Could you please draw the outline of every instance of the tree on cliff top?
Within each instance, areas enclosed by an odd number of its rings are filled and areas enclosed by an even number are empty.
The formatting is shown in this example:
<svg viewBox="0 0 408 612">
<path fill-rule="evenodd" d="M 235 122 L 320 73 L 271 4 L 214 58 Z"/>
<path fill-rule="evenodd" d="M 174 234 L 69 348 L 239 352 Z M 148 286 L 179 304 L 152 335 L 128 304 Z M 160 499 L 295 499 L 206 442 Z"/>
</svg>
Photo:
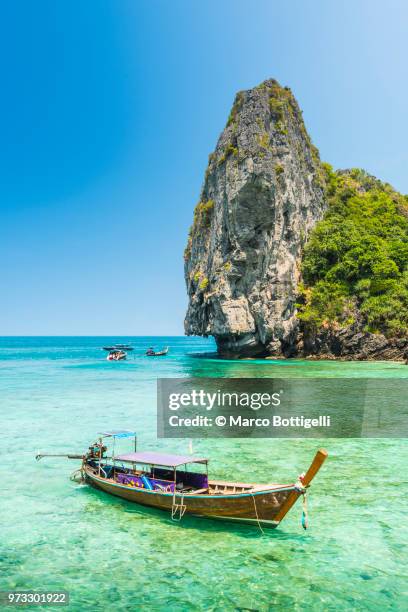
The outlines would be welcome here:
<svg viewBox="0 0 408 612">
<path fill-rule="evenodd" d="M 328 209 L 323 219 L 315 227 L 305 248 L 302 264 L 303 283 L 300 288 L 299 318 L 310 328 L 317 329 L 324 327 L 338 329 L 360 319 L 366 331 L 384 334 L 389 337 L 402 336 L 408 334 L 408 197 L 398 193 L 388 184 L 382 182 L 359 169 L 335 172 L 325 163 Z"/>
</svg>

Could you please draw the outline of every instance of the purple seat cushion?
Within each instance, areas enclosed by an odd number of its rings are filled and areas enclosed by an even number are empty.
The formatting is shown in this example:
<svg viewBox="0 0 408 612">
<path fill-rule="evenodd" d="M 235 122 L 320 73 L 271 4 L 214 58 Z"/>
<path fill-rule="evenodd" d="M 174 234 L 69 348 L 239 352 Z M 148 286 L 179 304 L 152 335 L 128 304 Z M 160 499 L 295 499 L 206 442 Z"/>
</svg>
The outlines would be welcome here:
<svg viewBox="0 0 408 612">
<path fill-rule="evenodd" d="M 129 474 L 119 473 L 117 475 L 117 482 L 121 484 L 127 484 L 134 483 L 135 486 L 139 488 L 145 488 L 143 483 L 141 479 L 137 476 Z M 148 477 L 151 482 L 154 490 L 160 490 L 168 488 L 172 493 L 174 490 L 174 483 L 168 482 L 169 481 Z M 156 487 L 155 485 L 161 485 Z"/>
</svg>

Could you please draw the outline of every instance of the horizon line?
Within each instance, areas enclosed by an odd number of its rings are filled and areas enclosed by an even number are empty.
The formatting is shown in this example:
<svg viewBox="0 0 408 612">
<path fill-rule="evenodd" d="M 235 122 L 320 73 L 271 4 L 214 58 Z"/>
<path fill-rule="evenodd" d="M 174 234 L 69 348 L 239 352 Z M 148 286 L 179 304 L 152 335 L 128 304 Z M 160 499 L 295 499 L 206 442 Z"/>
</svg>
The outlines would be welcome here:
<svg viewBox="0 0 408 612">
<path fill-rule="evenodd" d="M 111 337 L 120 338 L 131 337 L 135 338 L 152 337 L 183 337 L 187 338 L 191 337 L 204 338 L 204 336 L 196 336 L 183 334 L 179 335 L 171 334 L 142 334 L 135 335 L 129 334 L 72 334 L 4 334 L 0 334 L 0 338 L 13 338 L 30 337 L 34 338 L 45 337 L 100 337 Z M 212 337 L 211 335 L 206 337 Z"/>
</svg>

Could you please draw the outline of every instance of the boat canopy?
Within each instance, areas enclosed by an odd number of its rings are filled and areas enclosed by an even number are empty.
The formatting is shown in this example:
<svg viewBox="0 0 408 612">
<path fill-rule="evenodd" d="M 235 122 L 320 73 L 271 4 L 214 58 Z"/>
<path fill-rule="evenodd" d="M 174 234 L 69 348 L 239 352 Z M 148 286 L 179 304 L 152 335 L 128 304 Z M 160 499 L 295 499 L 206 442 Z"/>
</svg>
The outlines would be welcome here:
<svg viewBox="0 0 408 612">
<path fill-rule="evenodd" d="M 156 465 L 175 468 L 181 465 L 192 463 L 208 464 L 208 458 L 202 458 L 190 455 L 175 455 L 152 452 L 133 452 L 115 456 L 115 460 L 125 462 Z"/>
<path fill-rule="evenodd" d="M 113 431 L 103 432 L 98 432 L 100 436 L 106 437 L 123 438 L 132 437 L 136 436 L 136 432 L 128 430 L 111 430 Z"/>
</svg>

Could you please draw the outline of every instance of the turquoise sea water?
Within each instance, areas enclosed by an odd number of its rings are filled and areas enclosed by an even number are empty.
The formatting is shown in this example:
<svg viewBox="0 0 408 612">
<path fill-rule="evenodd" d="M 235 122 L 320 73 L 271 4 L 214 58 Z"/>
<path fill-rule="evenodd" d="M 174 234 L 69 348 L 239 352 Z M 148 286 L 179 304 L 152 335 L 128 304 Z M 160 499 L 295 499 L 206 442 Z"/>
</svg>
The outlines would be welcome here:
<svg viewBox="0 0 408 612">
<path fill-rule="evenodd" d="M 307 467 L 317 447 L 324 445 L 331 455 L 313 483 L 309 495 L 310 529 L 305 533 L 300 526 L 301 506 L 296 505 L 278 528 L 263 535 L 255 528 L 185 517 L 181 524 L 174 524 L 167 514 L 139 507 L 70 481 L 69 476 L 78 464 L 62 459 L 33 460 L 37 450 L 56 452 L 83 452 L 99 431 L 108 428 L 136 428 L 139 448 L 188 452 L 187 440 L 156 440 L 156 378 L 194 376 L 263 377 L 408 377 L 408 367 L 393 363 L 353 363 L 290 361 L 222 361 L 204 356 L 215 349 L 211 340 L 184 338 L 132 338 L 136 348 L 127 362 L 109 363 L 99 347 L 118 338 L 0 338 L 0 382 L 2 493 L 0 497 L 1 534 L 0 543 L 0 589 L 69 590 L 71 598 L 70 610 L 296 610 L 403 610 L 408 608 L 408 454 L 406 440 L 293 440 L 275 439 L 194 441 L 194 452 L 211 456 L 210 471 L 214 477 L 263 482 L 292 480 Z M 171 347 L 168 358 L 144 358 L 143 351 L 150 345 Z"/>
</svg>

